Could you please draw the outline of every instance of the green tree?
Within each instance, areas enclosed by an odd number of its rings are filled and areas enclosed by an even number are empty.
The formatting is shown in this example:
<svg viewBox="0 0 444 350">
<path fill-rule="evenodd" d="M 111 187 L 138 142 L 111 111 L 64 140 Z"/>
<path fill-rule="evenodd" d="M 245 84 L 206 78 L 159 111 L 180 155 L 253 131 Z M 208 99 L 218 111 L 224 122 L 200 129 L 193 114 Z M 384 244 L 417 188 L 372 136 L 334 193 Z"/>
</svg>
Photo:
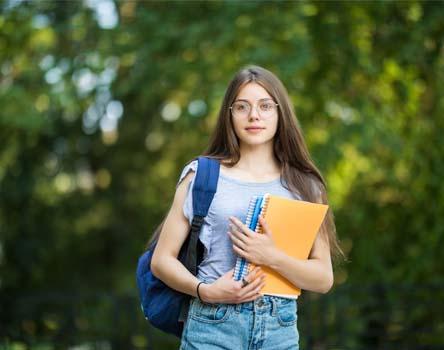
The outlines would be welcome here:
<svg viewBox="0 0 444 350">
<path fill-rule="evenodd" d="M 441 2 L 221 2 L 146 2 L 109 0 L 101 2 L 47 1 L 7 1 L 0 5 L 0 146 L 0 324 L 9 340 L 45 334 L 45 323 L 26 323 L 16 315 L 21 296 L 54 291 L 80 294 L 99 291 L 135 295 L 134 267 L 148 237 L 170 206 L 179 172 L 188 160 L 203 151 L 214 126 L 223 93 L 231 76 L 244 64 L 260 64 L 276 73 L 287 86 L 313 157 L 327 179 L 329 196 L 336 218 L 338 234 L 350 261 L 336 268 L 337 297 L 346 286 L 379 284 L 390 286 L 431 284 L 441 286 L 444 274 L 439 252 L 444 239 L 442 174 L 444 86 L 443 25 L 444 9 Z M 378 335 L 366 340 L 354 337 L 362 330 L 349 329 L 349 341 L 372 347 L 385 342 L 401 317 L 403 330 L 425 322 L 438 322 L 441 310 L 421 304 L 415 312 L 399 311 L 396 288 L 377 291 L 391 309 L 374 323 L 356 301 L 352 327 L 376 328 Z M 420 339 L 414 333 L 408 341 L 425 345 L 438 341 L 436 327 L 431 338 Z M 51 323 L 56 330 L 63 326 L 63 319 Z M 131 338 L 132 344 L 144 344 L 142 337 Z"/>
</svg>

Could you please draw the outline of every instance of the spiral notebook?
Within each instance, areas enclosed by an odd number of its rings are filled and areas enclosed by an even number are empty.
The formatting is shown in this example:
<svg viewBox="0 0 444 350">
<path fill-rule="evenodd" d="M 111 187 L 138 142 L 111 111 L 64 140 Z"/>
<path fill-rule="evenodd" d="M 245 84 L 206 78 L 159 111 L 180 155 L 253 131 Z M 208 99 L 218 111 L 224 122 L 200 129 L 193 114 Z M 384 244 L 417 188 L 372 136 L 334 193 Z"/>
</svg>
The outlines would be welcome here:
<svg viewBox="0 0 444 350">
<path fill-rule="evenodd" d="M 324 219 L 329 205 L 314 203 L 292 199 L 266 193 L 260 196 L 253 196 L 250 201 L 245 224 L 252 230 L 258 233 L 262 233 L 262 229 L 258 221 L 259 215 L 263 215 L 272 233 L 275 244 L 278 249 L 282 250 L 288 255 L 298 259 L 307 259 L 319 229 Z M 261 291 L 262 294 L 272 295 L 296 299 L 301 293 L 301 289 L 295 286 L 281 275 L 270 268 L 266 266 L 262 266 L 262 271 L 267 275 L 266 280 L 266 284 Z M 255 266 L 244 258 L 239 256 L 236 260 L 235 268 L 233 278 L 238 281 L 247 275 Z"/>
</svg>

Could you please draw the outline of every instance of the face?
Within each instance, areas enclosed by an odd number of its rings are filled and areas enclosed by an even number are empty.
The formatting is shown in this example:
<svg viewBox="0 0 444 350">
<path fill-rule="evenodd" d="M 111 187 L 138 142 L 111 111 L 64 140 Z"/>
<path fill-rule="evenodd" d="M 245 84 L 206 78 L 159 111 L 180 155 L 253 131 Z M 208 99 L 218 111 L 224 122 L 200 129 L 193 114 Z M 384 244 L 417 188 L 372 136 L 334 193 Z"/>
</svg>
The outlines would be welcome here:
<svg viewBox="0 0 444 350">
<path fill-rule="evenodd" d="M 275 104 L 275 102 L 269 93 L 260 85 L 256 83 L 248 83 L 240 90 L 234 102 L 237 104 L 237 114 L 233 116 L 234 108 L 233 104 L 232 115 L 231 117 L 233 122 L 235 132 L 239 139 L 241 146 L 250 145 L 248 146 L 265 144 L 273 142 L 273 138 L 276 132 L 278 123 L 278 108 Z M 249 102 L 251 108 L 246 104 L 239 105 L 240 100 Z M 245 107 L 250 109 L 250 114 L 245 113 Z"/>
</svg>

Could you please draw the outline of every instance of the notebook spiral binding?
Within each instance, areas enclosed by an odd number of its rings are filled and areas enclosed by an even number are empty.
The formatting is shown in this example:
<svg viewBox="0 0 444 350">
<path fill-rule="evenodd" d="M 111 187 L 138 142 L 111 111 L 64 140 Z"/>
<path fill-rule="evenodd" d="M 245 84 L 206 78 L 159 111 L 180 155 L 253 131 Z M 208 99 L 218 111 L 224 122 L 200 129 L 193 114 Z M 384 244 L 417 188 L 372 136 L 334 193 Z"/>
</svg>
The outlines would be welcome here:
<svg viewBox="0 0 444 350">
<path fill-rule="evenodd" d="M 234 273 L 234 280 L 238 281 L 242 279 L 246 274 L 245 272 L 248 268 L 246 259 L 239 256 L 238 256 L 236 260 L 236 263 Z M 256 203 L 259 197 L 260 196 L 253 196 L 250 200 L 247 212 L 246 220 L 245 221 L 245 225 L 251 229 L 251 223 L 253 216 Z"/>
<path fill-rule="evenodd" d="M 257 196 L 253 196 L 250 200 L 247 213 L 245 224 L 248 227 L 252 230 L 258 233 L 262 233 L 262 229 L 258 222 L 259 215 L 265 212 L 268 204 L 269 194 Z M 247 275 L 250 271 L 251 265 L 244 257 L 238 256 L 236 262 L 234 273 L 234 280 L 238 281 Z"/>
<path fill-rule="evenodd" d="M 261 211 L 259 215 L 262 215 L 262 213 L 266 213 L 269 201 L 269 197 L 270 198 L 268 193 L 266 193 L 263 197 L 263 201 L 261 207 Z M 259 224 L 258 224 L 255 231 L 258 233 L 263 233 L 263 229 L 261 225 Z"/>
</svg>

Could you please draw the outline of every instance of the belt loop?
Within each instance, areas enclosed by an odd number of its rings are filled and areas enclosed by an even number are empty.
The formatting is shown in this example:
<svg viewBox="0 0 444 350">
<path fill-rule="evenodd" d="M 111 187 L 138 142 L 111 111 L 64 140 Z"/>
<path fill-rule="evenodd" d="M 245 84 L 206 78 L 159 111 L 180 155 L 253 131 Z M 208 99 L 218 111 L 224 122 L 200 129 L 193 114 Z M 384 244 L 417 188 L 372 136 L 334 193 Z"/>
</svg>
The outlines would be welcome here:
<svg viewBox="0 0 444 350">
<path fill-rule="evenodd" d="M 273 296 L 271 300 L 272 302 L 272 315 L 273 317 L 276 316 L 277 312 L 277 301 Z"/>
<path fill-rule="evenodd" d="M 240 303 L 236 304 L 235 304 L 234 308 L 236 312 L 236 313 L 240 313 L 242 306 L 242 304 Z"/>
</svg>

